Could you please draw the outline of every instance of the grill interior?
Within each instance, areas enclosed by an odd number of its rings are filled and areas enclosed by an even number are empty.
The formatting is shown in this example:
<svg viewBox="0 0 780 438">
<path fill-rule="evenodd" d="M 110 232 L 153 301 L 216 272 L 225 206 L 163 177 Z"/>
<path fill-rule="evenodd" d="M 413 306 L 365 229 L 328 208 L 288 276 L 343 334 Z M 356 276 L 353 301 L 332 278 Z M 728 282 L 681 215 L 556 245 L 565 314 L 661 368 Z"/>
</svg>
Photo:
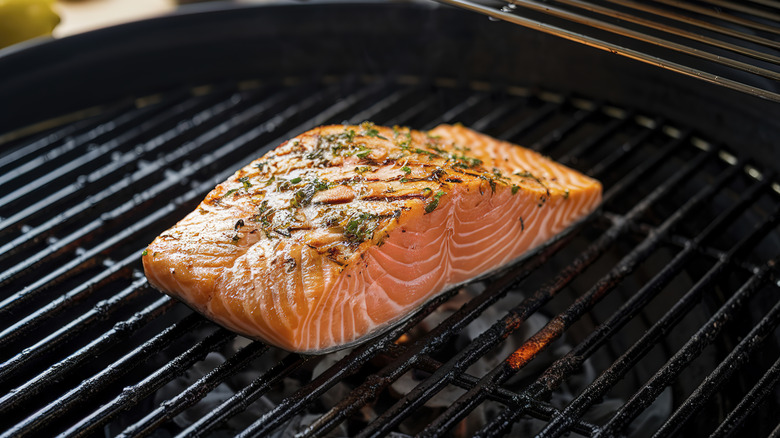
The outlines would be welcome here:
<svg viewBox="0 0 780 438">
<path fill-rule="evenodd" d="M 744 152 L 755 146 L 738 143 L 722 145 L 717 137 L 641 107 L 620 105 L 595 97 L 532 86 L 430 74 L 321 74 L 225 80 L 108 100 L 96 108 L 68 116 L 68 123 L 6 141 L 0 154 L 0 362 L 0 436 L 234 436 L 407 436 L 490 436 L 538 433 L 544 436 L 682 435 L 763 436 L 779 433 L 780 309 L 775 262 L 780 248 L 780 188 L 770 162 Z M 399 327 L 349 352 L 320 356 L 290 354 L 232 335 L 150 288 L 141 271 L 140 255 L 147 243 L 194 208 L 216 183 L 285 139 L 319 124 L 364 121 L 421 128 L 456 122 L 532 148 L 602 180 L 606 199 L 597 214 L 507 270 L 432 301 Z"/>
</svg>

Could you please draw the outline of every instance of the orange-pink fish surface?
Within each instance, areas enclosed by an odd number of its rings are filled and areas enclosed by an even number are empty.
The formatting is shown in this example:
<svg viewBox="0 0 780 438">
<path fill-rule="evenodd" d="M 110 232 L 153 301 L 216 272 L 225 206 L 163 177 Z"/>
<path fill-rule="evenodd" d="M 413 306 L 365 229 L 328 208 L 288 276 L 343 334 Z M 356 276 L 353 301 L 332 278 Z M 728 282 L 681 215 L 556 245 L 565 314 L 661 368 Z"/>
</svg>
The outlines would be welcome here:
<svg viewBox="0 0 780 438">
<path fill-rule="evenodd" d="M 195 210 L 153 241 L 143 254 L 146 276 L 155 288 L 178 298 L 213 321 L 236 332 L 294 352 L 321 353 L 359 343 L 391 327 L 427 301 L 454 286 L 507 265 L 593 211 L 601 201 L 602 186 L 597 181 L 530 150 L 487 136 L 461 126 L 444 125 L 427 132 L 365 124 L 322 126 L 295 137 L 240 170 L 213 189 Z"/>
</svg>

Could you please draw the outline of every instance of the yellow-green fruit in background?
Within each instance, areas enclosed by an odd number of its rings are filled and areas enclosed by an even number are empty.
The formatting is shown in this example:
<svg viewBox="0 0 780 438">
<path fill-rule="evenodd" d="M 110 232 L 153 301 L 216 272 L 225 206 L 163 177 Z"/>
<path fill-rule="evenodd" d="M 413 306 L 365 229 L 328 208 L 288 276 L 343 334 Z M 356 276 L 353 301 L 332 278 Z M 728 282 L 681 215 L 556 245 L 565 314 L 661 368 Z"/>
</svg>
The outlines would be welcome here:
<svg viewBox="0 0 780 438">
<path fill-rule="evenodd" d="M 52 7 L 56 0 L 0 0 L 0 48 L 36 37 L 50 35 L 52 31 L 61 20 Z"/>
</svg>

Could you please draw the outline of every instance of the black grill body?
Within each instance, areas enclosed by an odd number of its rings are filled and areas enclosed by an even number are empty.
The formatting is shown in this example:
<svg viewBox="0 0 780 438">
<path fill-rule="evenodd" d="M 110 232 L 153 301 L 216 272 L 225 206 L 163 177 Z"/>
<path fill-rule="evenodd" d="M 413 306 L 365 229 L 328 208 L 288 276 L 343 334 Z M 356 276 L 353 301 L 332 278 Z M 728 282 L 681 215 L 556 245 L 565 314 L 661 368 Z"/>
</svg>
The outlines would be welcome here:
<svg viewBox="0 0 780 438">
<path fill-rule="evenodd" d="M 515 435 L 519 434 L 605 436 L 765 436 L 778 430 L 780 359 L 780 306 L 775 263 L 780 252 L 779 195 L 780 106 L 459 10 L 424 4 L 299 3 L 222 9 L 194 9 L 187 13 L 103 30 L 3 53 L 0 62 L 0 182 L 0 424 L 3 436 L 224 436 L 252 436 Z M 455 121 L 535 149 L 602 180 L 606 198 L 599 212 L 519 263 L 487 279 L 434 300 L 401 325 L 372 342 L 343 353 L 312 357 L 286 353 L 233 335 L 150 288 L 140 269 L 143 246 L 194 208 L 208 191 L 238 168 L 288 138 L 319 124 L 369 120 L 382 124 L 402 124 L 424 129 Z"/>
</svg>

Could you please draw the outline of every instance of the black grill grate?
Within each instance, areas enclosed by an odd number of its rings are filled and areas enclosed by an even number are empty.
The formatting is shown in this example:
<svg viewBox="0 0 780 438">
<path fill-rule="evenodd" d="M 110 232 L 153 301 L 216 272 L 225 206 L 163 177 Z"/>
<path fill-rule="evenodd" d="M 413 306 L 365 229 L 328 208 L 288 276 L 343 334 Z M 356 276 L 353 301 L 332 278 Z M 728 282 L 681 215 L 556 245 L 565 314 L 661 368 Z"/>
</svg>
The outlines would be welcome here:
<svg viewBox="0 0 780 438">
<path fill-rule="evenodd" d="M 330 77 L 316 83 L 293 78 L 281 83 L 222 84 L 119 103 L 94 116 L 3 147 L 0 157 L 0 244 L 0 317 L 1 435 L 126 436 L 205 436 L 220 431 L 255 437 L 294 431 L 304 436 L 380 436 L 388 433 L 491 436 L 516 433 L 522 423 L 543 436 L 636 434 L 661 436 L 693 431 L 728 436 L 749 429 L 756 435 L 770 433 L 778 419 L 778 291 L 774 262 L 778 254 L 779 187 L 773 175 L 674 123 L 575 96 L 443 79 Z M 287 138 L 319 124 L 366 120 L 428 128 L 442 122 L 457 122 L 529 146 L 601 179 L 606 189 L 603 210 L 524 261 L 478 285 L 472 296 L 452 291 L 418 310 L 412 319 L 372 342 L 341 356 L 312 357 L 290 354 L 240 339 L 149 288 L 138 260 L 145 244 L 193 208 L 212 187 L 242 165 Z M 653 430 L 636 430 L 635 419 L 652 407 L 668 387 L 674 393 L 668 410 Z M 188 423 L 182 419 L 207 396 L 232 385 L 233 392 L 214 400 Z M 541 328 L 517 338 L 531 318 L 545 318 Z M 594 416 L 605 398 L 621 401 L 604 416 Z M 454 392 L 453 402 L 441 409 L 432 400 Z M 393 385 L 411 378 L 413 389 L 402 393 Z M 463 307 L 442 314 L 442 309 L 466 297 Z M 482 372 L 475 374 L 474 365 L 496 357 Z M 577 379 L 585 379 L 580 389 L 569 389 Z M 217 352 L 225 359 L 203 361 Z M 478 421 L 478 410 L 491 413 Z"/>
</svg>

